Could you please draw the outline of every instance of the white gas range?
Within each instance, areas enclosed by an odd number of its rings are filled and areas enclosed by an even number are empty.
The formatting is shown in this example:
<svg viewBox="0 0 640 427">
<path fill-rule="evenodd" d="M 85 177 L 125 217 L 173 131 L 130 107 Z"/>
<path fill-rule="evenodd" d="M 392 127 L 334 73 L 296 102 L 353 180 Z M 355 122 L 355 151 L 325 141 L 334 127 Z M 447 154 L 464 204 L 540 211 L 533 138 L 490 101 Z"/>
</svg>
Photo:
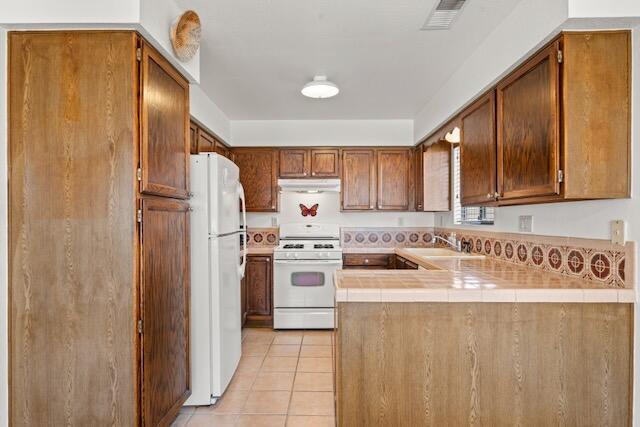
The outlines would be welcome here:
<svg viewBox="0 0 640 427">
<path fill-rule="evenodd" d="M 334 272 L 342 267 L 342 251 L 339 238 L 339 226 L 335 224 L 304 224 L 295 223 L 280 225 L 280 244 L 274 251 L 274 329 L 329 329 L 334 327 L 334 305 L 335 297 Z"/>
</svg>

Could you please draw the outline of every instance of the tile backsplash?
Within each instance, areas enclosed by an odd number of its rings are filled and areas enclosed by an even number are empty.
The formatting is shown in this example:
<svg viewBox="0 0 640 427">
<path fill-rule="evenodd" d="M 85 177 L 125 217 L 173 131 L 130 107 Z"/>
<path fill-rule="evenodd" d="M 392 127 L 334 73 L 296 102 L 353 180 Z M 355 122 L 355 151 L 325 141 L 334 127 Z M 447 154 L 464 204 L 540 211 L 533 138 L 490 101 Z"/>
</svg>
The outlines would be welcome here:
<svg viewBox="0 0 640 427">
<path fill-rule="evenodd" d="M 267 228 L 253 228 L 249 227 L 247 230 L 248 237 L 247 238 L 248 242 L 248 246 L 258 246 L 262 247 L 271 246 L 277 246 L 279 243 L 279 228 L 275 227 Z"/>
<path fill-rule="evenodd" d="M 434 246 L 431 242 L 433 234 L 446 238 L 452 233 L 456 233 L 456 238 L 471 244 L 472 252 L 508 262 L 571 277 L 601 283 L 604 287 L 621 288 L 633 288 L 635 243 L 630 241 L 624 246 L 613 245 L 607 240 L 558 237 L 511 233 L 505 233 L 463 229 L 431 227 L 346 227 L 341 229 L 341 243 L 344 248 L 361 248 L 365 249 L 399 247 L 423 247 Z"/>
</svg>

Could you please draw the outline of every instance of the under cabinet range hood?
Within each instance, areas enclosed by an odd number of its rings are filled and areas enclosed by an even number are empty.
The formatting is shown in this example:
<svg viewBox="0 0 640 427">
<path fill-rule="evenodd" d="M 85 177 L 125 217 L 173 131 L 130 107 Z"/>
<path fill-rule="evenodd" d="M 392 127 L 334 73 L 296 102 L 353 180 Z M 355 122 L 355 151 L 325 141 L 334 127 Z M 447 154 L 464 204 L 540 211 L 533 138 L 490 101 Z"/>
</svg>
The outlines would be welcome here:
<svg viewBox="0 0 640 427">
<path fill-rule="evenodd" d="M 340 179 L 278 179 L 278 185 L 281 192 L 317 193 L 326 192 L 340 192 Z"/>
</svg>

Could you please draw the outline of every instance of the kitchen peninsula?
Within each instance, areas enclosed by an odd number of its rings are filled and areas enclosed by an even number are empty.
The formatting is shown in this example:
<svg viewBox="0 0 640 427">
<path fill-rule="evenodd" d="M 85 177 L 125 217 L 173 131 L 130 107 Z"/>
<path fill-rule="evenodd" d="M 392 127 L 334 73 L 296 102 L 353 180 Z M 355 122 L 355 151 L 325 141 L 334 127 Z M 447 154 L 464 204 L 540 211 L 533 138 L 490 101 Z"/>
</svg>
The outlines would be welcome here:
<svg viewBox="0 0 640 427">
<path fill-rule="evenodd" d="M 604 289 L 584 280 L 563 278 L 558 275 L 484 257 L 424 257 L 409 249 L 395 249 L 396 255 L 411 260 L 427 270 L 343 270 L 336 273 L 336 414 L 338 425 L 359 426 L 371 425 L 390 426 L 398 424 L 431 426 L 454 425 L 630 425 L 631 408 L 633 323 L 633 289 Z"/>
</svg>

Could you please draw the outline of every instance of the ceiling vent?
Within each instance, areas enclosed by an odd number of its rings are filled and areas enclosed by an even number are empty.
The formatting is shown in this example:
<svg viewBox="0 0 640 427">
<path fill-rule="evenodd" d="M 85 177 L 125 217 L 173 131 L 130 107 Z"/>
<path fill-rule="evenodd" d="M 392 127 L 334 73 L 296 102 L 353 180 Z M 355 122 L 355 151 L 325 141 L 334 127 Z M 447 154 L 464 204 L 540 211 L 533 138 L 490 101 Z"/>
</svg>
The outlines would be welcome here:
<svg viewBox="0 0 640 427">
<path fill-rule="evenodd" d="M 440 0 L 430 14 L 427 19 L 421 30 L 438 30 L 449 29 L 466 2 L 465 0 Z"/>
</svg>

